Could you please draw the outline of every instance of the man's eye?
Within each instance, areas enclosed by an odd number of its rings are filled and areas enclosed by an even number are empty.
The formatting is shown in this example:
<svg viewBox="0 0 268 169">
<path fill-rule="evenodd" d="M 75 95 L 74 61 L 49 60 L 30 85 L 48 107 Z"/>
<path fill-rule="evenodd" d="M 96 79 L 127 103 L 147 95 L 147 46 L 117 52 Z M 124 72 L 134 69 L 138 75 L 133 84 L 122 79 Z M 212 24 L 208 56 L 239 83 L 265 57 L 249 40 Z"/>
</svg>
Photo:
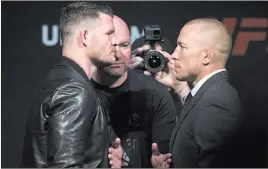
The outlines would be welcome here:
<svg viewBox="0 0 268 169">
<path fill-rule="evenodd" d="M 180 45 L 181 48 L 185 49 L 187 47 Z"/>
<path fill-rule="evenodd" d="M 121 44 L 118 46 L 123 47 L 128 47 L 128 44 Z"/>
<path fill-rule="evenodd" d="M 114 33 L 114 31 L 110 31 L 106 34 L 109 35 L 110 35 Z"/>
</svg>

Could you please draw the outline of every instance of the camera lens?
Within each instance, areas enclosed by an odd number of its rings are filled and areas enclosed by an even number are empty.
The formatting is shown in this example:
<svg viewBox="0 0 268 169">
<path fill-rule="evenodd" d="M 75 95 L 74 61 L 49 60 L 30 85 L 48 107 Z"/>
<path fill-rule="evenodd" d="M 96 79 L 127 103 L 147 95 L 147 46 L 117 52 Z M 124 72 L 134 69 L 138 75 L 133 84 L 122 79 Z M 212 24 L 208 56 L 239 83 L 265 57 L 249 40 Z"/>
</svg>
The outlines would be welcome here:
<svg viewBox="0 0 268 169">
<path fill-rule="evenodd" d="M 150 50 L 144 57 L 144 65 L 147 70 L 153 73 L 155 73 L 162 70 L 165 64 L 165 60 L 163 55 L 161 53 L 154 50 Z"/>
<path fill-rule="evenodd" d="M 161 64 L 161 60 L 159 56 L 158 56 L 152 55 L 154 56 L 150 56 L 148 60 L 148 65 L 153 68 L 158 68 Z"/>
</svg>

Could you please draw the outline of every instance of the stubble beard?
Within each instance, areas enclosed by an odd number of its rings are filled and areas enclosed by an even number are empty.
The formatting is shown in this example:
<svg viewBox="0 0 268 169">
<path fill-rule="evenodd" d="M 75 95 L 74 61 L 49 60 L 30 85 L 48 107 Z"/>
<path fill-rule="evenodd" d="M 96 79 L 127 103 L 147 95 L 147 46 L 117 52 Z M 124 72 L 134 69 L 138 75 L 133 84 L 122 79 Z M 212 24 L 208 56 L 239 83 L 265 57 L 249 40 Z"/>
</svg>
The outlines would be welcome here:
<svg viewBox="0 0 268 169">
<path fill-rule="evenodd" d="M 112 76 L 117 77 L 121 77 L 127 70 L 127 66 L 123 65 L 125 66 L 119 68 L 115 68 L 107 66 L 102 69 L 103 71 Z"/>
</svg>

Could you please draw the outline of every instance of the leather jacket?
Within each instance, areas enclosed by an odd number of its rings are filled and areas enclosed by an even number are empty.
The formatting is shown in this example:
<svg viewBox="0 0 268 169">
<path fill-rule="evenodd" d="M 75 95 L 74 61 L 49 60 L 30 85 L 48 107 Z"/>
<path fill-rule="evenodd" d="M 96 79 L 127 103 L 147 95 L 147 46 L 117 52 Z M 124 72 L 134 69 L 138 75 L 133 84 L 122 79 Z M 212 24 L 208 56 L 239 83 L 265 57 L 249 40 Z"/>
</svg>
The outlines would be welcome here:
<svg viewBox="0 0 268 169">
<path fill-rule="evenodd" d="M 36 99 L 28 118 L 21 167 L 28 168 L 39 167 L 37 168 L 46 167 L 52 168 L 65 167 L 107 168 L 110 167 L 107 155 L 108 149 L 111 145 L 111 129 L 108 125 L 108 117 L 102 108 L 100 101 L 96 95 L 94 90 L 82 68 L 70 59 L 63 57 L 60 63 L 51 70 L 48 76 L 43 82 L 40 89 L 38 90 Z"/>
</svg>

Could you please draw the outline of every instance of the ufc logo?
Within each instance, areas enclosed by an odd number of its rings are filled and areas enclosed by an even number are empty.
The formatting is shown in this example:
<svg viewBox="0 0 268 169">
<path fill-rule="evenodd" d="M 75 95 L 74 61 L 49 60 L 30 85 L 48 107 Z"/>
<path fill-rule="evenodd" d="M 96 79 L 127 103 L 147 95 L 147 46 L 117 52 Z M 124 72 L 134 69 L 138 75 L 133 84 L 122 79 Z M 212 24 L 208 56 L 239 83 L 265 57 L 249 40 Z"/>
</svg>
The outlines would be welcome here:
<svg viewBox="0 0 268 169">
<path fill-rule="evenodd" d="M 240 24 L 238 24 L 238 22 L 236 18 L 225 18 L 221 21 L 227 26 L 229 32 L 233 35 L 235 32 L 237 26 L 239 28 L 238 29 L 233 45 L 232 55 L 238 56 L 242 56 L 245 55 L 248 49 L 250 42 L 255 41 L 265 41 L 267 36 L 268 20 L 268 18 L 242 18 Z M 265 50 L 264 48 L 264 52 L 268 53 L 268 47 L 267 45 Z"/>
</svg>

